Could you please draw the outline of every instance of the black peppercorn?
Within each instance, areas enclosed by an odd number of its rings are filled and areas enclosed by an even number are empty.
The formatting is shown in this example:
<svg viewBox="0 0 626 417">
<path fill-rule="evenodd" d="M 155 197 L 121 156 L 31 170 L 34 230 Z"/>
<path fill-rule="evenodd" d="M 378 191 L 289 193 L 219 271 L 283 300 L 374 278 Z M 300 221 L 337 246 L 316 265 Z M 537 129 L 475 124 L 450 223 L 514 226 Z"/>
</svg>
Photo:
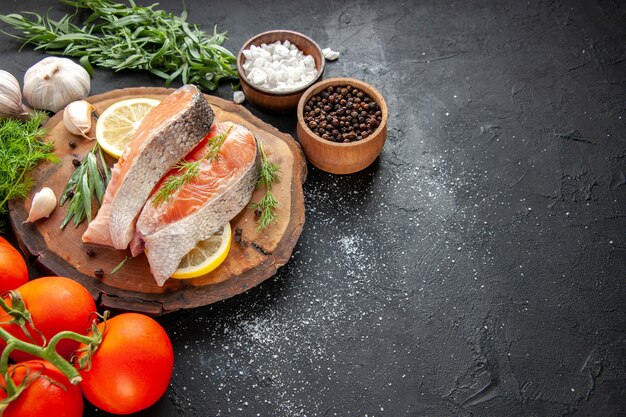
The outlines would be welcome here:
<svg viewBox="0 0 626 417">
<path fill-rule="evenodd" d="M 75 142 L 71 141 L 69 143 L 69 147 L 73 149 L 77 147 L 75 146 L 77 146 Z"/>
<path fill-rule="evenodd" d="M 324 90 L 309 98 L 304 109 L 303 119 L 309 128 L 317 135 L 325 140 L 348 143 L 368 137 L 380 123 L 380 117 L 376 115 L 381 112 L 368 94 L 352 86 L 329 86 Z"/>
<path fill-rule="evenodd" d="M 102 268 L 98 268 L 94 271 L 94 275 L 98 278 L 102 279 L 104 276 L 104 272 Z"/>
<path fill-rule="evenodd" d="M 76 167 L 79 167 L 81 165 L 81 161 L 80 160 L 75 158 L 75 159 L 72 160 L 72 164 Z"/>
<path fill-rule="evenodd" d="M 90 257 L 92 257 L 96 255 L 96 253 L 94 249 L 93 248 L 89 248 L 88 250 L 87 248 L 86 254 Z"/>
</svg>

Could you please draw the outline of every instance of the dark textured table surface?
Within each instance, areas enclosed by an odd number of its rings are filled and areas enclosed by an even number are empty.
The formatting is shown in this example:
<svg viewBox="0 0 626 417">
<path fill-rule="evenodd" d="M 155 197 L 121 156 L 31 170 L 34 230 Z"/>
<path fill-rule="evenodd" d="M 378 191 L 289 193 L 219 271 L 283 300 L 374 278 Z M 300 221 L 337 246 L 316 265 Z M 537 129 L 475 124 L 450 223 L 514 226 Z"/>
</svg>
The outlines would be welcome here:
<svg viewBox="0 0 626 417">
<path fill-rule="evenodd" d="M 176 363 L 170 390 L 156 405 L 138 416 L 612 416 L 626 415 L 626 8 L 623 2 L 610 0 L 518 2 L 460 1 L 203 1 L 186 0 L 191 22 L 230 32 L 225 46 L 235 53 L 250 36 L 269 29 L 285 28 L 300 31 L 342 53 L 339 60 L 327 65 L 325 76 L 352 76 L 373 84 L 386 97 L 390 110 L 388 141 L 378 161 L 362 173 L 338 177 L 311 168 L 305 189 L 307 223 L 290 262 L 271 279 L 244 294 L 207 307 L 174 313 L 159 319 L 173 339 Z M 0 46 L 0 67 L 22 79 L 24 71 L 43 56 L 3 36 Z M 95 71 L 91 94 L 129 86 L 160 86 L 162 81 L 142 73 Z M 71 11 L 53 0 L 2 0 L 0 11 Z M 256 116 L 295 136 L 295 115 L 272 116 L 246 105 Z M 163 0 L 160 7 L 179 13 L 183 9 L 181 0 Z M 230 99 L 229 86 L 223 86 L 214 94 Z M 86 416 L 106 415 L 88 407 Z"/>
</svg>

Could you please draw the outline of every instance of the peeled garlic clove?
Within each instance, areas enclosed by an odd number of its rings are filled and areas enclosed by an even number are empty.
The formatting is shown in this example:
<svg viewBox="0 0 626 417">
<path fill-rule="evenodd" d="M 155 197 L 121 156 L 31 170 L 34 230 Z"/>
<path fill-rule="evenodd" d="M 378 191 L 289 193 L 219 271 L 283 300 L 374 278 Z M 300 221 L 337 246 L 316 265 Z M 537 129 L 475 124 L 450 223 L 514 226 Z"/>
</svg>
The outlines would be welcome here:
<svg viewBox="0 0 626 417">
<path fill-rule="evenodd" d="M 29 115 L 31 110 L 22 103 L 22 96 L 19 83 L 13 75 L 6 71 L 0 69 L 0 118 L 5 117 L 25 117 Z"/>
<path fill-rule="evenodd" d="M 83 137 L 90 140 L 94 140 L 96 137 L 89 137 L 88 134 L 91 130 L 93 114 L 95 107 L 91 104 L 83 100 L 75 101 L 67 105 L 63 114 L 63 121 L 66 128 L 70 133 Z"/>
<path fill-rule="evenodd" d="M 32 201 L 28 219 L 22 223 L 33 222 L 44 217 L 48 218 L 57 205 L 57 199 L 53 191 L 49 187 L 45 187 L 36 193 Z"/>
<path fill-rule="evenodd" d="M 43 109 L 58 112 L 71 102 L 85 98 L 90 92 L 90 80 L 89 75 L 83 67 L 66 58 L 48 57 L 37 63 L 27 70 L 24 79 L 24 97 L 31 106 L 37 109 Z"/>
</svg>

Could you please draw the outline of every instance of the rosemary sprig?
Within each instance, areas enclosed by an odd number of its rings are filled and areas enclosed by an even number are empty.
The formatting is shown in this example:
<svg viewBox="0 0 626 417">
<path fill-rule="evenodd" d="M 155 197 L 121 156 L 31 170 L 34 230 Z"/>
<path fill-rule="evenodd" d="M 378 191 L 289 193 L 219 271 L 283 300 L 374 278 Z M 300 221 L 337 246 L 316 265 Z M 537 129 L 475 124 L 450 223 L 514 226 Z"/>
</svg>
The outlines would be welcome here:
<svg viewBox="0 0 626 417">
<path fill-rule="evenodd" d="M 125 264 L 128 260 L 132 259 L 132 257 L 126 256 L 125 257 L 111 272 L 111 276 L 112 275 L 119 271 Z"/>
<path fill-rule="evenodd" d="M 60 206 L 63 206 L 69 199 L 69 203 L 66 215 L 63 220 L 60 227 L 63 230 L 71 220 L 76 227 L 83 222 L 86 218 L 89 223 L 92 219 L 92 202 L 95 196 L 97 203 L 99 207 L 102 203 L 107 185 L 111 175 L 110 170 L 105 161 L 101 148 L 96 144 L 74 171 L 64 189 L 59 201 Z M 98 159 L 100 160 L 100 166 L 98 166 Z M 100 156 L 97 160 L 96 154 Z"/>
<path fill-rule="evenodd" d="M 226 33 L 218 33 L 215 27 L 212 34 L 205 33 L 198 25 L 188 24 L 186 10 L 179 16 L 155 8 L 156 4 L 147 7 L 137 6 L 134 0 L 128 0 L 129 6 L 109 0 L 62 0 L 62 3 L 75 7 L 78 13 L 66 15 L 57 21 L 34 13 L 0 15 L 0 20 L 19 32 L 19 35 L 6 34 L 34 45 L 36 49 L 42 49 L 51 54 L 78 57 L 82 65 L 91 73 L 93 66 L 119 71 L 124 69 L 137 70 L 146 70 L 164 79 L 166 87 L 176 79 L 181 79 L 184 84 L 190 83 L 198 85 L 205 90 L 214 90 L 221 79 L 236 79 L 235 56 L 221 45 L 226 38 Z M 80 13 L 84 9 L 92 14 Z"/>
<path fill-rule="evenodd" d="M 7 204 L 10 200 L 23 198 L 28 194 L 34 183 L 29 174 L 40 162 L 45 161 L 57 162 L 58 158 L 53 153 L 54 145 L 43 141 L 47 131 L 39 126 L 48 116 L 44 113 L 36 111 L 28 121 L 8 118 L 0 120 L 0 216 L 8 211 Z"/>
<path fill-rule="evenodd" d="M 208 149 L 201 159 L 193 161 L 182 160 L 173 166 L 177 172 L 168 176 L 159 190 L 155 194 L 152 200 L 153 206 L 157 207 L 162 204 L 168 202 L 170 197 L 177 191 L 198 176 L 200 172 L 200 166 L 203 161 L 208 161 L 210 162 L 219 158 L 219 153 L 223 144 L 232 128 L 232 125 L 228 130 L 221 134 L 208 139 Z"/>
<path fill-rule="evenodd" d="M 274 163 L 268 161 L 265 151 L 261 143 L 259 141 L 259 148 L 261 155 L 261 165 L 259 177 L 257 184 L 257 188 L 261 186 L 265 186 L 265 193 L 263 197 L 259 202 L 249 204 L 249 208 L 260 212 L 257 221 L 259 231 L 264 229 L 270 225 L 277 222 L 278 218 L 275 211 L 279 203 L 271 192 L 272 184 L 280 181 L 280 166 Z"/>
</svg>

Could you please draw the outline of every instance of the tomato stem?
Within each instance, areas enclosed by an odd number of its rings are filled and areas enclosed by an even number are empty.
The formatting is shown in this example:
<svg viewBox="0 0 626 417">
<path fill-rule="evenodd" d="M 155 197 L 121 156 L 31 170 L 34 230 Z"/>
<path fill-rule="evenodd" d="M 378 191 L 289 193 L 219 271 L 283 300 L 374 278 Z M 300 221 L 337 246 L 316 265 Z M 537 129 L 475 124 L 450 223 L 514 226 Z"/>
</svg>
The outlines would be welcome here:
<svg viewBox="0 0 626 417">
<path fill-rule="evenodd" d="M 18 390 L 8 372 L 8 365 L 10 353 L 14 350 L 19 350 L 29 354 L 43 359 L 49 362 L 67 377 L 71 384 L 78 384 L 82 379 L 78 369 L 69 361 L 56 352 L 56 345 L 63 339 L 70 339 L 87 345 L 98 346 L 102 339 L 100 333 L 91 337 L 73 332 L 69 331 L 63 331 L 53 336 L 47 344 L 44 341 L 44 346 L 40 346 L 20 340 L 4 329 L 0 327 L 0 338 L 6 342 L 6 346 L 0 356 L 0 375 L 3 376 L 7 393 L 7 397 L 11 397 L 16 394 Z M 0 305 L 6 312 L 17 320 L 30 317 L 30 314 L 22 303 L 13 301 L 14 306 L 20 305 L 19 309 L 10 307 L 0 298 Z M 19 300 L 21 301 L 21 297 L 16 293 Z"/>
</svg>

